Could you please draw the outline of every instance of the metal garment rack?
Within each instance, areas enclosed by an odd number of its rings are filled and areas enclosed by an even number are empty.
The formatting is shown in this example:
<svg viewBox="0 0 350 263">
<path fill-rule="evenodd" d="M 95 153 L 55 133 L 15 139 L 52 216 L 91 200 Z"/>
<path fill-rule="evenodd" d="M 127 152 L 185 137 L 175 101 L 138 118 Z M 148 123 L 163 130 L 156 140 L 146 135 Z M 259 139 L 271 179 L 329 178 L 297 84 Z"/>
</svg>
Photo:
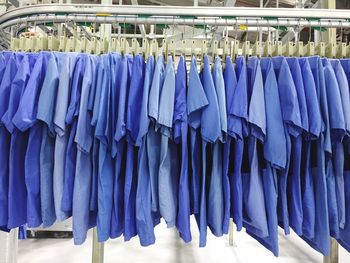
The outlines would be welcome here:
<svg viewBox="0 0 350 263">
<path fill-rule="evenodd" d="M 80 22 L 89 22 L 107 24 L 123 23 L 138 24 L 165 24 L 188 25 L 237 26 L 242 25 L 260 27 L 269 27 L 276 26 L 297 27 L 349 28 L 350 24 L 349 20 L 350 14 L 349 10 L 333 9 L 268 8 L 219 7 L 177 6 L 147 6 L 80 4 L 49 4 L 43 5 L 26 6 L 14 9 L 0 15 L 0 30 L 5 31 L 14 26 L 27 23 L 44 24 L 49 22 L 62 23 L 69 21 Z M 97 241 L 97 231 L 94 227 L 93 234 L 92 263 L 103 263 L 104 251 L 104 244 Z M 331 242 L 331 253 L 329 257 L 324 257 L 324 263 L 339 263 L 339 257 L 338 253 L 339 247 L 338 243 L 332 239 Z M 230 226 L 229 242 L 232 247 L 233 244 L 234 228 L 231 221 Z"/>
<path fill-rule="evenodd" d="M 288 27 L 301 26 L 332 28 L 350 28 L 349 15 L 349 10 L 331 9 L 269 8 L 218 7 L 148 6 L 111 5 L 81 4 L 49 4 L 47 5 L 41 5 L 27 6 L 14 9 L 0 15 L 0 30 L 23 23 L 35 22 L 36 24 L 52 22 L 61 23 L 69 21 L 82 22 L 95 22 L 107 24 L 118 23 L 145 24 L 153 24 L 201 25 L 224 26 L 241 25 L 261 27 L 284 26 Z"/>
</svg>

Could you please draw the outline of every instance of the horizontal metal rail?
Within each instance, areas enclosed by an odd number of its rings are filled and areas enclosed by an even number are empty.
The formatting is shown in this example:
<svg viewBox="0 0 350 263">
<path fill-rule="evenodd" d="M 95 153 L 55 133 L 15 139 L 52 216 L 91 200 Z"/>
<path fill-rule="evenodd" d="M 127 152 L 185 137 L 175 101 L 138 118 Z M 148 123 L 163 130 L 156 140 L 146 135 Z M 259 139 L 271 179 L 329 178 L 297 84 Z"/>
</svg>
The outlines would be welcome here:
<svg viewBox="0 0 350 263">
<path fill-rule="evenodd" d="M 17 17 L 0 23 L 0 27 L 2 29 L 13 26 L 23 24 L 35 23 L 36 25 L 50 22 L 57 23 L 71 22 L 71 21 L 84 23 L 83 22 L 111 24 L 115 23 L 144 24 L 195 25 L 229 26 L 236 26 L 240 25 L 260 27 L 283 27 L 281 26 L 292 27 L 296 26 L 309 27 L 342 28 L 350 28 L 350 23 L 346 20 L 326 20 L 312 21 L 304 19 L 285 19 L 271 20 L 259 18 L 235 19 L 231 20 L 219 18 L 196 18 L 192 19 L 165 17 L 146 17 L 148 18 L 133 16 L 103 16 L 105 17 L 90 15 L 83 15 L 77 14 L 75 15 L 36 15 L 24 17 Z"/>
<path fill-rule="evenodd" d="M 349 27 L 350 10 L 336 9 L 319 9 L 275 8 L 254 8 L 232 7 L 200 7 L 178 6 L 141 6 L 119 5 L 71 4 L 45 4 L 43 5 L 36 5 L 17 8 L 0 15 L 0 27 L 3 28 L 13 25 L 22 21 L 30 22 L 36 20 L 40 21 L 63 22 L 67 20 L 71 20 L 79 22 L 130 23 L 141 24 L 151 24 L 162 23 L 166 24 L 207 25 L 216 25 L 221 26 L 242 24 L 250 26 L 309 26 L 332 27 Z"/>
</svg>

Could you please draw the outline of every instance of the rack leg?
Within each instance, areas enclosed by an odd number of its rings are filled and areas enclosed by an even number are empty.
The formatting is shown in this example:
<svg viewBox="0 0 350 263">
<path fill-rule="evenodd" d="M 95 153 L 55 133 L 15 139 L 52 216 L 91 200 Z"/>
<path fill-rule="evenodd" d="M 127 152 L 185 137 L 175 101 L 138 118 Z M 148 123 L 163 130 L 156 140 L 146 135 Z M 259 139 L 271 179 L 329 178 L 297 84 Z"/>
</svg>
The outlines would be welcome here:
<svg viewBox="0 0 350 263">
<path fill-rule="evenodd" d="M 233 242 L 234 236 L 234 225 L 232 220 L 230 221 L 229 230 L 229 245 L 232 246 L 234 245 L 234 240 Z"/>
<path fill-rule="evenodd" d="M 330 256 L 324 257 L 323 262 L 324 263 L 339 263 L 339 245 L 336 240 L 332 238 L 331 241 L 331 247 Z"/>
<path fill-rule="evenodd" d="M 97 231 L 96 226 L 93 230 L 93 237 L 92 254 L 92 263 L 103 263 L 104 261 L 104 243 L 100 243 L 98 242 Z"/>
</svg>

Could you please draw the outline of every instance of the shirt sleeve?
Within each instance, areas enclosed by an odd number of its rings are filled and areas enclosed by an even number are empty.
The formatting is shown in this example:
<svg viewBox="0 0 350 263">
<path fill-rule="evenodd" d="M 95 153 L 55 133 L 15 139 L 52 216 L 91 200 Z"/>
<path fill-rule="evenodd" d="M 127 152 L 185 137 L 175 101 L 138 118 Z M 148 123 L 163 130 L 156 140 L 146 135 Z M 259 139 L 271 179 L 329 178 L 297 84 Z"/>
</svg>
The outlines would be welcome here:
<svg viewBox="0 0 350 263">
<path fill-rule="evenodd" d="M 260 63 L 255 56 L 248 59 L 248 64 L 250 63 L 255 64 L 253 72 L 251 84 L 252 85 L 251 90 L 251 97 L 250 101 L 249 106 L 248 120 L 251 125 L 251 131 L 252 135 L 258 139 L 263 142 L 265 138 L 266 132 L 266 116 L 264 95 L 263 84 L 262 71 L 261 73 Z"/>
<path fill-rule="evenodd" d="M 44 81 L 42 87 L 39 98 L 38 105 L 37 120 L 41 120 L 47 124 L 50 133 L 54 133 L 53 118 L 56 103 L 57 91 L 59 77 L 57 64 L 55 56 L 52 53 L 49 59 Z"/>
<path fill-rule="evenodd" d="M 14 115 L 18 109 L 20 100 L 23 90 L 25 87 L 29 78 L 30 73 L 29 62 L 27 55 L 24 55 L 17 72 L 12 82 L 10 92 L 9 102 L 9 106 L 7 111 L 4 115 L 2 119 L 2 121 L 6 127 L 9 132 L 12 133 L 15 127 L 12 121 Z"/>
<path fill-rule="evenodd" d="M 286 164 L 287 156 L 286 141 L 283 122 L 280 101 L 278 90 L 278 86 L 276 78 L 272 64 L 270 58 L 261 58 L 261 68 L 264 68 L 265 75 L 264 90 L 265 103 L 266 115 L 266 136 L 264 144 L 264 155 L 265 159 L 271 163 L 275 167 L 280 169 L 285 168 Z"/>
<path fill-rule="evenodd" d="M 284 121 L 288 124 L 288 130 L 291 135 L 295 137 L 299 136 L 302 131 L 300 112 L 298 100 L 296 90 L 294 83 L 288 64 L 284 58 L 280 57 L 276 57 L 276 60 L 281 60 L 278 78 L 279 93 L 280 95 L 282 111 Z"/>
<path fill-rule="evenodd" d="M 209 102 L 208 106 L 203 109 L 201 119 L 201 132 L 202 138 L 208 142 L 213 143 L 221 137 L 221 130 L 220 115 L 218 101 L 214 84 L 210 68 L 210 63 L 209 58 L 206 54 L 204 57 L 204 65 L 202 73 L 202 81 L 204 90 Z"/>
<path fill-rule="evenodd" d="M 201 114 L 200 110 L 209 105 L 209 103 L 198 74 L 196 60 L 194 56 L 191 62 L 189 76 L 189 81 L 187 95 L 187 106 L 188 120 L 189 124 L 192 128 L 196 129 L 200 126 Z"/>
<path fill-rule="evenodd" d="M 331 138 L 333 143 L 337 143 L 342 141 L 345 134 L 345 124 L 344 115 L 342 107 L 342 103 L 340 95 L 338 83 L 335 74 L 331 65 L 328 59 L 324 59 L 324 69 L 327 99 L 328 105 L 329 120 L 330 124 L 331 132 Z"/>
<path fill-rule="evenodd" d="M 222 68 L 221 61 L 219 57 L 216 57 L 213 72 L 213 79 L 216 91 L 217 98 L 218 102 L 220 118 L 221 130 L 222 134 L 221 139 L 222 141 L 226 141 L 227 127 L 227 113 L 226 106 L 225 89 L 225 85 L 224 81 Z"/>
<path fill-rule="evenodd" d="M 162 133 L 170 138 L 171 134 L 171 130 L 173 122 L 174 111 L 175 93 L 175 74 L 172 57 L 169 57 L 167 63 L 165 72 L 165 76 L 162 90 L 160 96 L 159 108 L 159 112 L 158 116 L 157 123 L 162 126 Z"/>
<path fill-rule="evenodd" d="M 80 150 L 86 153 L 89 153 L 92 145 L 92 139 L 91 124 L 90 115 L 88 111 L 88 106 L 89 92 L 91 87 L 92 81 L 92 77 L 95 73 L 95 65 L 92 63 L 91 58 L 88 57 L 85 68 L 84 78 L 82 84 L 81 100 L 78 119 L 76 137 L 75 135 L 75 140 Z"/>
</svg>

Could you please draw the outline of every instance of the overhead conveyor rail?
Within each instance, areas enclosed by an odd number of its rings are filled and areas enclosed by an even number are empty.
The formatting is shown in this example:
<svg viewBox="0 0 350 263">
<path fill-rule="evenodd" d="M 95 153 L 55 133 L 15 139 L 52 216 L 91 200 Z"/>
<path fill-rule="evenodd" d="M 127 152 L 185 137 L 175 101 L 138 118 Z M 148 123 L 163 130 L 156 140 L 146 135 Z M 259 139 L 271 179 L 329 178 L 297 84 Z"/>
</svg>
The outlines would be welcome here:
<svg viewBox="0 0 350 263">
<path fill-rule="evenodd" d="M 59 23 L 67 21 L 105 23 L 159 24 L 202 25 L 230 26 L 235 25 L 257 26 L 259 27 L 270 26 L 283 26 L 292 27 L 294 26 L 336 28 L 346 28 L 350 27 L 350 14 L 349 10 L 332 9 L 325 9 L 271 8 L 218 7 L 158 6 L 103 5 L 77 4 L 47 4 L 41 5 L 27 6 L 11 10 L 0 16 L 0 28 L 4 29 L 22 23 L 29 23 L 34 22 L 37 24 L 49 22 L 54 22 Z"/>
</svg>

